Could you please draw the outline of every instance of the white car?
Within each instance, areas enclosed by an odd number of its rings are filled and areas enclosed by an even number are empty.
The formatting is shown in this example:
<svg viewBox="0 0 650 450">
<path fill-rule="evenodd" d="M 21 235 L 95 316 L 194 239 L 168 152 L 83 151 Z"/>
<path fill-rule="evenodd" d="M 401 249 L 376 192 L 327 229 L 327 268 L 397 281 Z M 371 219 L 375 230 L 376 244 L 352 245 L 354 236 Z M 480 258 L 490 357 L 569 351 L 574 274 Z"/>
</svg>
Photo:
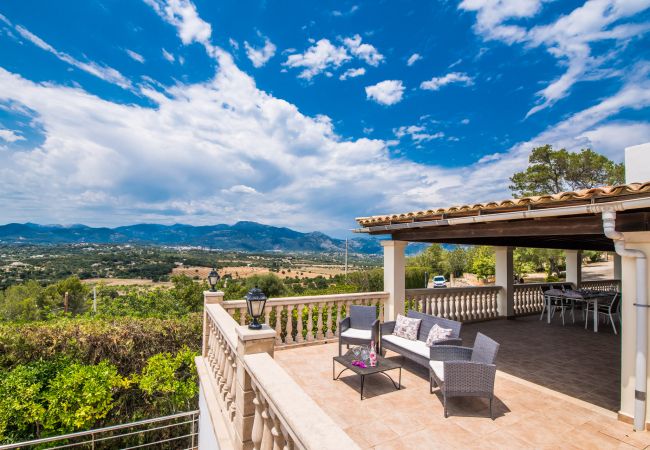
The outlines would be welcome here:
<svg viewBox="0 0 650 450">
<path fill-rule="evenodd" d="M 435 276 L 433 279 L 433 287 L 436 288 L 445 288 L 446 286 L 446 280 L 444 276 Z"/>
</svg>

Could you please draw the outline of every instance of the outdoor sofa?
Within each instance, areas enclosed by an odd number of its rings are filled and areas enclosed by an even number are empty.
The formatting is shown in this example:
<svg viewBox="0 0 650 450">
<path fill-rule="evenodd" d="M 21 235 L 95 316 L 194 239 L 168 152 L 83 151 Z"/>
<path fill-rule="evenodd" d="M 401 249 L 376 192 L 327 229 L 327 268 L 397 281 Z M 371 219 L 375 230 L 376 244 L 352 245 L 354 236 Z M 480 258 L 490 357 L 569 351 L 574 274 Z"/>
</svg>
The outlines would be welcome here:
<svg viewBox="0 0 650 450">
<path fill-rule="evenodd" d="M 427 368 L 428 369 L 434 347 L 438 345 L 462 345 L 462 340 L 460 339 L 461 323 L 455 321 L 429 315 L 413 310 L 409 310 L 407 314 L 409 318 L 421 319 L 416 340 L 411 340 L 394 335 L 395 321 L 384 322 L 380 325 L 381 339 L 381 354 L 384 355 L 386 350 L 391 350 Z M 431 347 L 426 345 L 427 338 L 431 329 L 436 323 L 441 328 L 452 329 L 451 334 L 448 339 L 438 341 Z"/>
</svg>

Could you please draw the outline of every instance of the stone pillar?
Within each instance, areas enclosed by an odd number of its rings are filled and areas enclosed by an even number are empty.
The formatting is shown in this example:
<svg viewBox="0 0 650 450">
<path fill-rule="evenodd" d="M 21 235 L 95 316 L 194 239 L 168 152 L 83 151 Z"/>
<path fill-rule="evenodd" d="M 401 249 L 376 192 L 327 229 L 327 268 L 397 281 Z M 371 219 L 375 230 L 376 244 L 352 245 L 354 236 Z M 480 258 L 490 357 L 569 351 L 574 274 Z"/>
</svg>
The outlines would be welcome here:
<svg viewBox="0 0 650 450">
<path fill-rule="evenodd" d="M 495 284 L 502 288 L 498 295 L 498 310 L 499 316 L 513 319 L 515 315 L 514 306 L 514 278 L 513 247 L 494 247 L 495 253 Z"/>
<path fill-rule="evenodd" d="M 207 314 L 206 305 L 211 304 L 217 304 L 223 302 L 224 292 L 220 291 L 204 291 L 204 303 L 203 326 L 202 355 L 203 357 L 207 357 L 207 343 L 209 335 L 209 331 L 207 328 Z"/>
<path fill-rule="evenodd" d="M 273 357 L 276 337 L 276 331 L 264 323 L 261 330 L 252 330 L 245 326 L 237 326 L 236 330 L 238 338 L 235 394 L 236 402 L 234 426 L 236 435 L 235 443 L 238 450 L 253 448 L 251 436 L 255 412 L 253 400 L 255 396 L 251 384 L 251 379 L 242 362 L 243 356 L 258 353 L 267 353 Z"/>
<path fill-rule="evenodd" d="M 612 255 L 614 256 L 613 261 L 613 278 L 617 280 L 621 280 L 622 278 L 622 261 L 621 256 L 615 253 Z"/>
<path fill-rule="evenodd" d="M 578 250 L 565 250 L 566 264 L 566 281 L 574 284 L 577 289 L 581 287 L 581 281 L 582 255 L 582 251 Z"/>
<path fill-rule="evenodd" d="M 384 291 L 389 292 L 389 296 L 387 302 L 384 306 L 384 321 L 394 321 L 399 313 L 404 314 L 405 286 L 405 249 L 407 242 L 403 241 L 389 240 L 385 240 L 380 242 L 384 249 Z"/>
</svg>

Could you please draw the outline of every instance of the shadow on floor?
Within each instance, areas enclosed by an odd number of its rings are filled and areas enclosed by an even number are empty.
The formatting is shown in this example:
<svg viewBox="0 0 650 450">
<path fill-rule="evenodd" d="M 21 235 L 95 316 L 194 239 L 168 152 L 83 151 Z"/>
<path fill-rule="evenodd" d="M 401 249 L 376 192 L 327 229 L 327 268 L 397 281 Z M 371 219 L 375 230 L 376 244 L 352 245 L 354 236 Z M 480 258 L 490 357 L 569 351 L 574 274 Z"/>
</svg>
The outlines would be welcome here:
<svg viewBox="0 0 650 450">
<path fill-rule="evenodd" d="M 557 316 L 550 325 L 539 319 L 539 315 L 518 318 L 514 320 L 497 320 L 463 325 L 462 333 L 463 345 L 471 347 L 478 331 L 494 339 L 501 344 L 497 360 L 497 369 L 523 379 L 580 399 L 612 411 L 618 411 L 620 404 L 620 335 L 614 335 L 610 325 L 600 325 L 598 333 L 594 333 L 591 326 L 585 330 L 583 321 L 577 321 L 574 325 L 569 319 L 564 327 Z"/>
</svg>

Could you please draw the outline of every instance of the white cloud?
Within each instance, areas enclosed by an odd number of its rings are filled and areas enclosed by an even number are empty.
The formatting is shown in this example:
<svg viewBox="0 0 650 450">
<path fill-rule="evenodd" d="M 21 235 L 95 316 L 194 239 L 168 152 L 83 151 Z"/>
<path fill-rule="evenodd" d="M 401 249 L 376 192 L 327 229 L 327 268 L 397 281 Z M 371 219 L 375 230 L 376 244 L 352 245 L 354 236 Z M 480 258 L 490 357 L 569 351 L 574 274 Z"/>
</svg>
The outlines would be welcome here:
<svg viewBox="0 0 650 450">
<path fill-rule="evenodd" d="M 168 62 L 172 63 L 176 60 L 175 59 L 174 55 L 163 48 L 162 50 L 162 54 L 163 56 Z"/>
<path fill-rule="evenodd" d="M 469 86 L 473 85 L 473 78 L 464 73 L 456 72 L 452 72 L 440 77 L 434 77 L 430 80 L 422 82 L 419 88 L 426 90 L 432 90 L 436 91 L 445 86 L 451 84 L 460 84 L 465 86 Z"/>
<path fill-rule="evenodd" d="M 229 43 L 231 47 L 235 50 L 239 50 L 239 44 L 235 39 L 231 38 L 229 38 Z"/>
<path fill-rule="evenodd" d="M 401 139 L 402 137 L 409 136 L 415 143 L 419 143 L 436 139 L 444 138 L 445 134 L 443 132 L 429 133 L 424 126 L 410 125 L 412 126 L 402 126 L 398 128 L 393 130 L 394 133 L 397 138 Z"/>
<path fill-rule="evenodd" d="M 470 123 L 470 120 L 467 118 L 463 119 L 462 119 L 460 123 L 464 125 L 466 125 Z"/>
<path fill-rule="evenodd" d="M 520 43 L 528 47 L 543 47 L 565 68 L 564 73 L 537 93 L 538 97 L 537 105 L 530 109 L 526 117 L 551 106 L 559 100 L 567 96 L 575 83 L 585 80 L 616 76 L 622 73 L 612 69 L 616 56 L 629 40 L 650 31 L 650 24 L 647 20 L 639 22 L 636 18 L 639 13 L 650 7 L 648 0 L 589 0 L 569 13 L 560 17 L 550 24 L 530 26 L 528 20 L 539 13 L 545 0 L 464 0 L 458 8 L 477 12 L 475 28 L 476 32 L 489 40 L 500 40 L 509 44 Z M 598 57 L 593 56 L 591 47 L 606 40 L 614 40 L 617 44 L 614 50 L 605 55 Z"/>
<path fill-rule="evenodd" d="M 145 58 L 140 54 L 136 52 L 129 49 L 127 49 L 125 50 L 129 57 L 130 57 L 134 60 L 140 63 L 144 63 L 145 62 Z"/>
<path fill-rule="evenodd" d="M 276 46 L 270 41 L 268 37 L 265 37 L 265 42 L 264 47 L 257 49 L 248 44 L 245 40 L 244 44 L 248 58 L 250 59 L 254 67 L 259 68 L 265 65 L 275 54 L 276 50 Z"/>
<path fill-rule="evenodd" d="M 0 139 L 6 141 L 4 142 L 12 143 L 18 141 L 25 140 L 25 138 L 18 133 L 18 132 L 6 129 L 0 129 Z"/>
<path fill-rule="evenodd" d="M 343 42 L 349 50 L 351 54 L 359 58 L 364 61 L 369 65 L 376 67 L 384 60 L 384 56 L 373 46 L 366 43 L 362 43 L 362 39 L 360 35 L 357 34 L 351 38 L 345 38 Z"/>
<path fill-rule="evenodd" d="M 617 161 L 621 161 L 622 157 L 622 149 L 629 146 L 636 145 L 641 143 L 650 142 L 650 123 L 618 122 L 613 122 L 595 127 L 584 132 L 576 137 L 576 141 L 580 146 L 589 147 L 606 156 Z"/>
<path fill-rule="evenodd" d="M 349 78 L 353 78 L 361 76 L 365 74 L 367 69 L 363 68 L 350 68 L 340 75 L 339 79 L 341 80 L 345 80 Z"/>
<path fill-rule="evenodd" d="M 411 66 L 416 62 L 422 59 L 422 56 L 416 52 L 409 57 L 407 61 L 407 65 L 410 67 Z"/>
<path fill-rule="evenodd" d="M 110 83 L 115 84 L 125 89 L 131 89 L 132 85 L 130 81 L 114 68 L 107 66 L 98 64 L 92 61 L 83 62 L 73 57 L 66 53 L 59 51 L 49 44 L 22 26 L 18 25 L 14 28 L 22 37 L 28 40 L 41 49 L 52 54 L 61 60 L 75 67 Z"/>
<path fill-rule="evenodd" d="M 385 105 L 392 105 L 401 101 L 403 96 L 404 88 L 403 84 L 401 80 L 385 80 L 374 85 L 365 87 L 365 91 L 368 99 L 372 99 L 378 103 Z"/>
<path fill-rule="evenodd" d="M 289 55 L 284 65 L 293 68 L 305 68 L 298 77 L 310 80 L 315 76 L 331 68 L 338 68 L 345 62 L 351 59 L 345 48 L 333 45 L 328 39 L 321 39 L 303 53 Z"/>
<path fill-rule="evenodd" d="M 213 47 L 210 41 L 212 32 L 212 26 L 200 18 L 194 4 L 189 0 L 144 0 L 162 19 L 175 27 L 182 42 L 186 45 L 196 42 L 202 44 L 211 56 L 214 56 Z"/>
</svg>

